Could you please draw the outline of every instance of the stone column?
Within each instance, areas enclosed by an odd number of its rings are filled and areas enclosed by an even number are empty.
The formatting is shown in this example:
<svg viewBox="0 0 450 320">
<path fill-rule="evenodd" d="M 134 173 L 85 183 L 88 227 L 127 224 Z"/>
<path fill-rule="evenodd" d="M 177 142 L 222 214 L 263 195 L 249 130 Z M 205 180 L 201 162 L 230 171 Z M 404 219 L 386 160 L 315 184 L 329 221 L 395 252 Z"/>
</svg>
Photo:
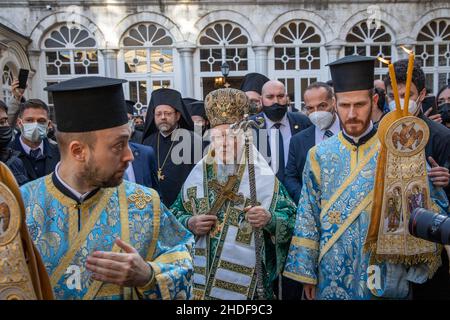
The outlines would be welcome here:
<svg viewBox="0 0 450 320">
<path fill-rule="evenodd" d="M 268 76 L 268 52 L 269 46 L 265 44 L 259 44 L 252 47 L 255 55 L 255 72 Z"/>
<path fill-rule="evenodd" d="M 338 59 L 339 57 L 339 53 L 343 47 L 344 45 L 343 43 L 335 41 L 334 41 L 325 45 L 328 55 L 328 63 L 330 63 Z"/>
<path fill-rule="evenodd" d="M 28 89 L 25 94 L 26 98 L 38 98 L 44 101 L 48 101 L 47 96 L 47 91 L 42 90 L 48 85 L 44 81 L 44 77 L 46 73 L 46 68 L 45 64 L 41 67 L 40 62 L 40 58 L 43 51 L 37 50 L 27 50 L 28 57 L 30 64 L 32 70 L 35 70 L 35 74 L 33 71 L 30 71 L 29 80 L 28 84 L 31 90 Z"/>
<path fill-rule="evenodd" d="M 100 50 L 101 52 L 103 57 L 104 69 L 104 75 L 105 77 L 118 78 L 118 72 L 117 68 L 118 60 L 117 61 L 118 53 L 119 49 L 102 49 Z"/>
<path fill-rule="evenodd" d="M 183 97 L 194 97 L 195 92 L 194 91 L 194 66 L 193 55 L 195 50 L 195 46 L 189 44 L 185 44 L 181 47 L 177 47 L 180 57 L 181 82 L 182 81 L 180 88 Z"/>
</svg>

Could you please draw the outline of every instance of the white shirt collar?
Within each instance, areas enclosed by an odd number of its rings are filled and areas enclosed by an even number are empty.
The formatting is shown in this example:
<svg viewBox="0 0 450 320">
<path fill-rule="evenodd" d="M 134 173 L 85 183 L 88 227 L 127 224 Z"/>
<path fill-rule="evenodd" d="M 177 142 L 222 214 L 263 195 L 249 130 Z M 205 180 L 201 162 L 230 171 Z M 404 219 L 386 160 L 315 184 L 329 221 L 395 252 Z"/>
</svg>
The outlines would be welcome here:
<svg viewBox="0 0 450 320">
<path fill-rule="evenodd" d="M 274 122 L 268 118 L 265 114 L 266 113 L 263 113 L 266 123 L 266 128 L 268 129 L 272 129 L 273 126 L 277 123 L 281 123 L 282 126 L 286 126 L 289 127 L 289 121 L 287 117 L 287 113 L 284 115 L 282 119 L 278 122 Z"/>
<path fill-rule="evenodd" d="M 373 123 L 374 122 L 370 121 L 370 125 L 369 126 L 363 134 L 357 137 L 354 137 L 346 133 L 344 128 L 342 129 L 345 134 L 349 137 L 356 143 L 358 143 L 361 138 L 365 136 L 372 131 L 373 127 Z"/>
<path fill-rule="evenodd" d="M 60 165 L 60 162 L 58 162 L 55 168 L 55 174 L 57 178 L 65 188 L 66 188 L 77 198 L 78 198 L 80 203 L 84 201 L 84 199 L 92 192 L 90 191 L 84 194 L 82 194 L 77 191 L 70 186 L 60 177 L 58 173 Z"/>
<path fill-rule="evenodd" d="M 22 135 L 20 135 L 19 140 L 23 149 L 27 155 L 29 155 L 31 150 L 32 150 L 27 144 L 23 141 L 23 139 Z M 41 150 L 41 153 L 43 156 L 44 152 L 44 146 L 43 140 L 42 140 L 38 148 L 34 149 L 33 150 L 39 149 Z"/>
</svg>

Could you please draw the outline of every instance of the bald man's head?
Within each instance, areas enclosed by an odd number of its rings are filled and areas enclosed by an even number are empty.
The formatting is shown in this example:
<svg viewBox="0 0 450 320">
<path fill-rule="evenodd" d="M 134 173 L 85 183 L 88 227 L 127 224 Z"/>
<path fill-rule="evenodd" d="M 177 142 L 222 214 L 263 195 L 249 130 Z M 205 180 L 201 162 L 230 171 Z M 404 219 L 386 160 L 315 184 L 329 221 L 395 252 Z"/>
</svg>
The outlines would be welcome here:
<svg viewBox="0 0 450 320">
<path fill-rule="evenodd" d="M 271 106 L 276 103 L 280 105 L 288 105 L 288 98 L 284 84 L 282 82 L 275 80 L 267 81 L 262 88 L 262 95 L 261 93 L 262 105 L 265 107 Z"/>
<path fill-rule="evenodd" d="M 263 111 L 270 120 L 274 122 L 280 122 L 285 115 L 287 111 L 288 105 L 288 97 L 285 86 L 282 82 L 278 81 L 269 81 L 264 84 L 262 90 L 261 99 L 263 107 Z"/>
<path fill-rule="evenodd" d="M 383 80 L 377 79 L 375 80 L 374 81 L 374 88 L 384 89 L 382 90 L 386 91 L 385 84 Z"/>
</svg>

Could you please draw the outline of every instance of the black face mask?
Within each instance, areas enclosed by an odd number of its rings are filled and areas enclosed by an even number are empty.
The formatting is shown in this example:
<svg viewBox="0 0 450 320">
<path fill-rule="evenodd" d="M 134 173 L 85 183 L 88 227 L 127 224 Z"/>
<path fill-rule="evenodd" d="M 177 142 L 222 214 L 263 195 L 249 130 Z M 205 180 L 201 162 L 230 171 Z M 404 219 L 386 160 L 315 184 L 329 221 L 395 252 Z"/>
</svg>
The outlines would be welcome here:
<svg viewBox="0 0 450 320">
<path fill-rule="evenodd" d="M 449 124 L 450 122 L 450 103 L 446 103 L 439 106 L 439 112 L 441 115 L 441 119 L 442 117 L 443 124 Z"/>
<path fill-rule="evenodd" d="M 140 125 L 135 125 L 135 130 L 143 132 L 144 128 L 144 124 L 138 124 Z"/>
<path fill-rule="evenodd" d="M 287 111 L 287 105 L 281 105 L 277 103 L 275 103 L 271 106 L 266 106 L 262 109 L 265 114 L 271 121 L 276 122 L 280 121 L 283 118 Z"/>
<path fill-rule="evenodd" d="M 51 139 L 55 141 L 56 141 L 55 133 L 54 129 L 50 128 L 49 130 L 48 128 L 47 137 L 47 138 Z"/>
<path fill-rule="evenodd" d="M 0 129 L 0 148 L 2 148 L 2 149 L 8 146 L 8 145 L 12 139 L 13 135 L 13 131 L 11 127 L 9 126 L 1 126 Z"/>
</svg>

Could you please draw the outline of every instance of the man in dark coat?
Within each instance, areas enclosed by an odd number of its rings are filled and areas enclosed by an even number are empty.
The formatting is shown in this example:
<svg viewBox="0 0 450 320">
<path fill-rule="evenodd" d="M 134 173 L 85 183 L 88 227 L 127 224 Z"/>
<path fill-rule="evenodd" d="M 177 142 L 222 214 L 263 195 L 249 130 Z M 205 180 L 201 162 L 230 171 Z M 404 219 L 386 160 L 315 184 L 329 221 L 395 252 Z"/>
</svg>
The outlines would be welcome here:
<svg viewBox="0 0 450 320">
<path fill-rule="evenodd" d="M 335 100 L 332 88 L 325 83 L 317 82 L 312 84 L 305 90 L 303 99 L 305 103 L 304 111 L 314 125 L 294 135 L 291 139 L 289 149 L 289 154 L 286 169 L 285 185 L 290 195 L 296 204 L 299 200 L 302 186 L 302 175 L 308 152 L 312 147 L 324 140 L 336 134 L 341 130 L 338 118 L 335 111 Z"/>
<path fill-rule="evenodd" d="M 20 129 L 20 133 L 16 135 L 15 140 L 11 143 L 11 147 L 20 153 L 19 156 L 23 163 L 30 181 L 37 179 L 53 172 L 60 159 L 60 153 L 57 145 L 47 138 L 48 129 L 51 122 L 49 119 L 49 108 L 44 102 L 38 99 L 30 99 L 20 105 L 18 117 L 18 126 Z"/>
<path fill-rule="evenodd" d="M 3 101 L 0 101 L 0 161 L 6 164 L 13 174 L 18 184 L 21 185 L 28 182 L 27 174 L 24 166 L 22 162 L 19 158 L 19 152 L 10 148 L 9 145 L 13 137 L 13 128 L 9 125 L 8 118 L 8 109 L 6 105 Z"/>
<path fill-rule="evenodd" d="M 287 163 L 290 139 L 295 134 L 311 126 L 311 123 L 307 116 L 297 112 L 288 112 L 288 97 L 284 84 L 278 81 L 268 81 L 263 85 L 261 98 L 263 109 L 260 113 L 252 117 L 252 119 L 263 118 L 262 128 L 256 132 L 256 145 L 261 154 L 265 156 L 280 181 L 284 184 L 285 174 L 285 168 Z"/>
<path fill-rule="evenodd" d="M 155 190 L 159 193 L 159 182 L 157 176 L 157 165 L 156 156 L 153 148 L 149 146 L 141 145 L 143 144 L 134 143 L 130 141 L 129 145 L 134 157 L 134 159 L 129 165 L 125 172 L 124 179 L 151 188 Z"/>
</svg>

